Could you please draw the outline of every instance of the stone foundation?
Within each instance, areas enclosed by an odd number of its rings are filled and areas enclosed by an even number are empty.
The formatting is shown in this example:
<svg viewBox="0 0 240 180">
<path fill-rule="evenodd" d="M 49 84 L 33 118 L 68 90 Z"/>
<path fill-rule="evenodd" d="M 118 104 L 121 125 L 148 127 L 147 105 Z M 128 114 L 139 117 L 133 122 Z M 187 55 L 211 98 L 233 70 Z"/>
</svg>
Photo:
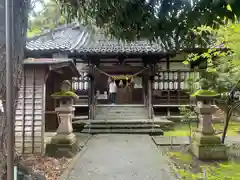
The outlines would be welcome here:
<svg viewBox="0 0 240 180">
<path fill-rule="evenodd" d="M 58 158 L 65 157 L 70 158 L 74 156 L 79 150 L 77 139 L 75 135 L 75 134 L 72 133 L 68 135 L 64 134 L 58 134 L 53 137 L 52 138 L 50 143 L 46 145 L 46 154 L 53 157 L 60 157 Z"/>
<path fill-rule="evenodd" d="M 198 159 L 203 160 L 227 160 L 228 158 L 227 151 L 227 147 L 223 144 L 221 144 L 221 140 L 220 137 L 213 135 L 204 135 L 200 133 L 196 132 L 195 134 L 194 132 L 192 144 L 190 144 L 190 149 L 193 155 L 197 157 Z"/>
<path fill-rule="evenodd" d="M 195 156 L 200 160 L 205 160 L 209 161 L 214 160 L 226 160 L 228 159 L 227 150 L 226 146 L 222 144 L 199 144 L 195 142 L 193 142 L 190 146 L 191 151 L 194 156 Z"/>
<path fill-rule="evenodd" d="M 221 144 L 221 140 L 219 136 L 213 135 L 202 134 L 201 132 L 195 132 L 192 136 L 192 141 L 196 142 L 200 144 Z"/>
</svg>

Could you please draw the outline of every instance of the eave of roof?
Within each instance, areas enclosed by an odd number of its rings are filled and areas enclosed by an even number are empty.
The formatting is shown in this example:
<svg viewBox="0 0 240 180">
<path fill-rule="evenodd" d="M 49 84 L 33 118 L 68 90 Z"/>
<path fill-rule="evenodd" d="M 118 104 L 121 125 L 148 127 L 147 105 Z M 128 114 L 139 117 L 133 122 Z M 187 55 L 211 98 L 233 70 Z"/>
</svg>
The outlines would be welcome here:
<svg viewBox="0 0 240 180">
<path fill-rule="evenodd" d="M 33 58 L 29 58 L 29 59 L 24 60 L 24 65 L 47 65 L 60 64 L 64 64 L 62 63 L 68 64 L 65 66 L 69 67 L 75 76 L 80 76 L 79 72 L 76 67 L 73 61 L 74 60 L 68 59 L 59 59 L 47 58 L 37 59 Z"/>
<path fill-rule="evenodd" d="M 98 55 L 127 55 L 140 54 L 144 55 L 161 54 L 166 54 L 171 52 L 161 47 L 160 43 L 154 42 L 150 43 L 149 41 L 144 40 L 132 42 L 119 41 L 105 36 L 101 31 L 93 33 L 87 27 L 74 23 L 73 24 L 61 26 L 61 27 L 51 30 L 40 35 L 27 40 L 26 51 L 26 57 L 36 56 L 40 54 L 46 57 L 59 52 L 67 54 L 70 56 L 75 56 Z M 196 49 L 194 48 L 187 48 L 190 49 Z"/>
</svg>

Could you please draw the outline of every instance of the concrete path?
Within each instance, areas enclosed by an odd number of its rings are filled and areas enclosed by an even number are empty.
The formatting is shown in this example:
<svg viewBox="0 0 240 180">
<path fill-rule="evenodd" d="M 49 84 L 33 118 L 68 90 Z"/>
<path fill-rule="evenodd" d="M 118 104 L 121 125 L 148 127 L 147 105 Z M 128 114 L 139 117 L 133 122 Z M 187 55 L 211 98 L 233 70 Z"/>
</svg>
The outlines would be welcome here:
<svg viewBox="0 0 240 180">
<path fill-rule="evenodd" d="M 163 179 L 170 180 L 174 180 L 176 179 L 171 172 L 171 171 L 165 158 L 161 154 L 152 140 L 150 136 L 146 135 L 122 135 L 107 134 L 103 135 L 97 135 L 91 138 L 87 143 L 86 148 L 68 177 L 67 180 L 159 180 Z"/>
</svg>

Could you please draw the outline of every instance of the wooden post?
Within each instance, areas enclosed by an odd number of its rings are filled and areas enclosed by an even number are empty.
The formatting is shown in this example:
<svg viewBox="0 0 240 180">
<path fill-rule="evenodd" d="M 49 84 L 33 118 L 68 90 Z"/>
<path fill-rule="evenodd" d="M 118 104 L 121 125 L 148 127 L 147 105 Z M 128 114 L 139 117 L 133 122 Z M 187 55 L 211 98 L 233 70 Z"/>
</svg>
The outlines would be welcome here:
<svg viewBox="0 0 240 180">
<path fill-rule="evenodd" d="M 22 140 L 21 149 L 21 153 L 24 154 L 25 138 L 25 121 L 26 119 L 25 114 L 25 110 L 26 110 L 25 106 L 26 102 L 25 104 L 26 98 L 25 99 L 26 93 L 26 69 L 24 65 L 23 70 L 23 81 L 22 79 L 23 83 L 22 88 L 19 89 L 22 89 L 22 95 L 23 93 L 22 100 Z"/>
<path fill-rule="evenodd" d="M 90 118 L 94 119 L 95 115 L 95 107 L 94 107 L 96 103 L 95 100 L 96 102 L 95 95 L 95 81 L 96 83 L 95 78 L 95 65 L 92 65 L 92 72 L 91 87 L 91 92 L 92 106 L 92 114 L 91 112 L 92 117 Z"/>
<path fill-rule="evenodd" d="M 89 77 L 88 79 L 88 87 L 89 85 L 88 90 L 88 100 L 89 114 L 89 119 L 92 119 L 92 81 Z M 93 69 L 91 64 L 89 67 L 89 74 L 92 74 L 92 71 Z"/>
<path fill-rule="evenodd" d="M 147 99 L 147 94 L 146 91 L 147 93 L 147 88 L 146 87 L 148 83 L 145 82 L 149 82 L 148 81 L 146 77 L 146 72 L 144 72 L 143 75 L 142 81 L 143 89 L 142 87 L 143 91 L 143 102 L 145 107 L 147 107 L 147 102 L 148 104 Z"/>
<path fill-rule="evenodd" d="M 149 68 L 148 83 L 148 111 L 149 119 L 152 119 L 153 114 L 151 113 L 153 113 L 152 110 L 152 82 L 150 76 L 151 78 L 153 70 L 153 66 L 152 64 L 148 65 L 150 66 Z"/>
<path fill-rule="evenodd" d="M 34 154 L 35 150 L 34 151 L 35 147 L 35 140 L 34 136 L 35 126 L 35 110 L 36 112 L 35 107 L 35 100 L 36 96 L 35 92 L 36 86 L 35 88 L 36 84 L 36 74 L 35 67 L 33 67 L 33 71 L 32 74 L 33 72 L 32 76 L 33 74 L 32 81 L 32 95 L 33 93 L 32 100 L 32 128 L 31 126 L 32 130 L 32 134 L 31 132 L 32 136 L 31 138 L 32 142 L 32 154 Z"/>
<path fill-rule="evenodd" d="M 168 56 L 166 57 L 167 63 L 167 67 L 166 67 L 168 75 L 167 78 L 168 76 L 167 80 L 168 84 L 168 88 L 167 93 L 168 91 L 167 95 L 168 94 L 167 100 L 167 104 L 169 105 L 170 103 L 170 97 L 171 93 L 170 95 L 169 82 L 169 73 L 171 69 L 170 64 L 170 57 Z M 171 116 L 170 115 L 170 111 L 169 107 L 167 109 L 167 117 Z"/>
</svg>

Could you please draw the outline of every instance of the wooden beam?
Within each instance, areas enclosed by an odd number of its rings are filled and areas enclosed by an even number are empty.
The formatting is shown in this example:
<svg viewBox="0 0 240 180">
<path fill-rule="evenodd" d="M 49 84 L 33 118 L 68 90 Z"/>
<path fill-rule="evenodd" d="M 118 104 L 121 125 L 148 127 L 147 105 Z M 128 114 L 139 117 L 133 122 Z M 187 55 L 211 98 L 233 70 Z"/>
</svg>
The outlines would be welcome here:
<svg viewBox="0 0 240 180">
<path fill-rule="evenodd" d="M 167 56 L 166 62 L 167 66 L 166 64 L 167 67 L 166 67 L 168 71 L 170 68 L 170 58 L 171 57 Z"/>
<path fill-rule="evenodd" d="M 149 65 L 149 60 L 145 59 L 147 60 L 140 59 L 138 60 L 134 60 L 126 59 L 127 60 L 123 60 L 127 63 L 142 63 L 147 65 L 148 63 Z M 111 64 L 119 62 L 116 60 L 112 60 L 102 59 L 98 62 L 100 63 L 96 62 L 93 64 L 98 65 L 104 63 Z M 183 60 L 170 60 L 170 62 L 181 62 L 185 60 Z M 167 60 L 163 60 L 163 58 L 158 60 L 156 61 L 158 62 L 167 62 Z M 89 62 L 87 61 L 77 61 L 77 63 L 83 63 L 87 64 Z"/>
<path fill-rule="evenodd" d="M 49 67 L 50 70 L 54 70 L 59 69 L 64 67 L 69 66 L 69 62 L 64 62 L 62 63 L 50 64 Z"/>
<path fill-rule="evenodd" d="M 115 66 L 107 67 L 101 66 L 97 69 L 99 69 L 105 72 L 110 73 L 117 73 L 115 72 L 122 73 L 129 73 L 127 72 L 135 73 L 140 71 L 144 68 L 140 66 L 123 66 L 119 67 Z"/>
<path fill-rule="evenodd" d="M 52 71 L 56 72 L 60 74 L 64 74 L 63 70 L 62 69 L 59 69 L 55 70 Z"/>
</svg>

